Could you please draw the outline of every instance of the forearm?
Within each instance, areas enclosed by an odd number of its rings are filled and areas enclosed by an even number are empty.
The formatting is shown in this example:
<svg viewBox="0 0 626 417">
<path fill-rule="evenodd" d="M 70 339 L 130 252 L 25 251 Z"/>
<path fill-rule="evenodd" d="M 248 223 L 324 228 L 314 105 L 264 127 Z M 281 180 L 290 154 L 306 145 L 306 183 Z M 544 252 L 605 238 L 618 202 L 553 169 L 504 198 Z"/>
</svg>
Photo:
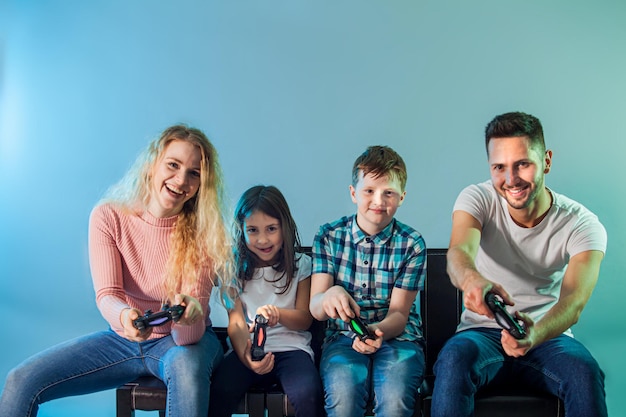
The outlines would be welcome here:
<svg viewBox="0 0 626 417">
<path fill-rule="evenodd" d="M 305 330 L 309 328 L 312 322 L 312 317 L 309 311 L 305 311 L 297 309 L 279 309 L 280 318 L 279 319 L 279 323 L 291 330 Z"/>
<path fill-rule="evenodd" d="M 132 308 L 122 298 L 113 295 L 107 295 L 97 299 L 97 305 L 103 318 L 108 322 L 112 329 L 116 330 L 120 330 L 124 327 L 121 322 L 121 315 L 124 310 Z"/>
<path fill-rule="evenodd" d="M 577 323 L 581 313 L 584 307 L 583 303 L 577 302 L 575 297 L 567 297 L 559 300 L 540 320 L 536 322 L 533 328 L 535 335 L 535 346 L 560 335 L 572 326 Z"/>
<path fill-rule="evenodd" d="M 447 272 L 450 277 L 452 284 L 457 288 L 464 291 L 474 283 L 482 278 L 482 277 L 476 268 L 472 256 L 464 248 L 457 246 L 448 248 L 447 257 Z"/>
<path fill-rule="evenodd" d="M 398 311 L 388 313 L 384 319 L 378 323 L 374 323 L 372 327 L 380 329 L 383 333 L 383 339 L 388 340 L 392 339 L 398 336 L 403 333 L 406 327 L 408 316 Z"/>
<path fill-rule="evenodd" d="M 319 321 L 324 321 L 329 319 L 329 317 L 324 310 L 323 305 L 324 292 L 314 294 L 311 298 L 309 306 L 312 316 Z"/>
<path fill-rule="evenodd" d="M 231 321 L 228 326 L 227 330 L 233 349 L 239 358 L 243 362 L 241 363 L 246 363 L 245 358 L 245 354 L 247 347 L 248 340 L 250 340 L 250 335 L 248 327 L 246 323 L 238 321 L 235 322 Z"/>
</svg>

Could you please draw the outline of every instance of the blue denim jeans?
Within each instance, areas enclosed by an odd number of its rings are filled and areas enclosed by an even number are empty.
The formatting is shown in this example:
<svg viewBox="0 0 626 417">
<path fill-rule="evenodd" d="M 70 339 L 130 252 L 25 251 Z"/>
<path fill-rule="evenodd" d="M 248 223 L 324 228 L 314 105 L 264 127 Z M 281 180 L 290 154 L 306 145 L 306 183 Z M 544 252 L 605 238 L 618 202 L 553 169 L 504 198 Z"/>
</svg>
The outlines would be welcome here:
<svg viewBox="0 0 626 417">
<path fill-rule="evenodd" d="M 513 381 L 550 393 L 562 399 L 566 417 L 607 417 L 604 384 L 604 375 L 594 358 L 582 344 L 569 336 L 561 335 L 532 349 L 524 357 L 514 358 L 506 355 L 500 344 L 500 329 L 472 329 L 458 333 L 448 340 L 439 355 L 434 367 L 435 377 L 431 415 L 435 417 L 457 417 L 474 416 L 474 396 L 479 389 L 490 384 L 503 384 Z"/>
<path fill-rule="evenodd" d="M 23 417 L 36 416 L 40 404 L 63 397 L 91 393 L 117 387 L 140 376 L 153 375 L 164 381 L 168 388 L 166 414 L 171 417 L 206 417 L 208 412 L 208 396 L 212 371 L 223 357 L 223 350 L 212 328 L 208 328 L 203 337 L 196 345 L 177 346 L 170 336 L 138 343 L 129 341 L 110 330 L 93 333 L 58 345 L 33 356 L 9 372 L 0 401 L 0 416 Z"/>
<path fill-rule="evenodd" d="M 323 416 L 323 390 L 318 370 L 309 354 L 301 350 L 274 352 L 275 362 L 273 370 L 269 374 L 258 375 L 242 363 L 234 352 L 229 353 L 215 371 L 211 388 L 211 395 L 209 417 L 230 417 L 241 399 L 251 385 L 270 386 L 274 383 L 279 382 L 294 408 L 296 417 L 316 417 Z"/>
<path fill-rule="evenodd" d="M 320 371 L 325 391 L 325 406 L 328 417 L 347 417 L 364 416 L 366 409 L 366 404 L 373 393 L 374 411 L 377 416 L 394 417 L 409 417 L 413 415 L 417 391 L 422 382 L 424 370 L 424 354 L 421 346 L 416 342 L 386 340 L 375 354 L 365 355 L 355 351 L 352 347 L 352 339 L 339 334 L 324 344 L 322 352 Z"/>
</svg>

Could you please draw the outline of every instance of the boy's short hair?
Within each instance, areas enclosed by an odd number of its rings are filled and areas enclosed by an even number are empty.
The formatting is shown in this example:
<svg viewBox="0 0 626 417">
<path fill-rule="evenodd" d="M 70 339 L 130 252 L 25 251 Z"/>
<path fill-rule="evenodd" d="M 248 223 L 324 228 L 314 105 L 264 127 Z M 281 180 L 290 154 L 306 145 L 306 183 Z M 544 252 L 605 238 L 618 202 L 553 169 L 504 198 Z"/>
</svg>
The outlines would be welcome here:
<svg viewBox="0 0 626 417">
<path fill-rule="evenodd" d="M 398 180 L 402 191 L 406 190 L 405 189 L 407 178 L 407 173 L 405 164 L 400 155 L 391 148 L 386 146 L 375 145 L 367 148 L 354 162 L 352 173 L 352 185 L 355 187 L 359 179 L 359 172 L 363 170 L 363 176 L 371 174 L 376 178 L 384 176 L 388 176 L 390 180 Z"/>
</svg>

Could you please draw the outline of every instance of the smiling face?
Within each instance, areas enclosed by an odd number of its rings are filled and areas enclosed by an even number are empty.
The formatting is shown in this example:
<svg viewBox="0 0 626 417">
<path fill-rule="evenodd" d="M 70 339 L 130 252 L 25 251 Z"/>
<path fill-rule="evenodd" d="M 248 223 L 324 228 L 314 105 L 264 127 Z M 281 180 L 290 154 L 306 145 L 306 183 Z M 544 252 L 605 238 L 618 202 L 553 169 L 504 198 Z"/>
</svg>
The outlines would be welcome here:
<svg viewBox="0 0 626 417">
<path fill-rule="evenodd" d="M 541 214 L 549 203 L 550 198 L 545 187 L 545 174 L 550 171 L 552 153 L 548 149 L 545 153 L 535 148 L 531 147 L 529 139 L 523 136 L 518 137 L 492 138 L 488 145 L 488 156 L 492 182 L 496 192 L 506 200 L 512 215 L 516 212 L 523 212 L 527 216 L 537 213 Z"/>
<path fill-rule="evenodd" d="M 156 162 L 152 169 L 151 182 L 152 188 L 148 205 L 148 211 L 153 215 L 160 218 L 169 217 L 179 214 L 185 203 L 197 194 L 200 184 L 201 162 L 201 152 L 199 148 L 190 142 L 179 140 L 172 140 L 165 148 L 162 154 Z"/>
<path fill-rule="evenodd" d="M 352 200 L 357 206 L 357 224 L 367 235 L 375 235 L 384 229 L 392 220 L 398 208 L 403 202 L 406 192 L 402 190 L 400 181 L 396 179 L 392 179 L 387 175 L 376 177 L 370 173 L 364 176 L 361 170 L 356 186 L 350 186 L 350 192 Z"/>
<path fill-rule="evenodd" d="M 243 225 L 244 235 L 247 248 L 262 262 L 256 267 L 274 265 L 278 260 L 278 256 L 283 244 L 283 231 L 279 220 L 255 209 L 250 215 L 245 218 Z"/>
</svg>

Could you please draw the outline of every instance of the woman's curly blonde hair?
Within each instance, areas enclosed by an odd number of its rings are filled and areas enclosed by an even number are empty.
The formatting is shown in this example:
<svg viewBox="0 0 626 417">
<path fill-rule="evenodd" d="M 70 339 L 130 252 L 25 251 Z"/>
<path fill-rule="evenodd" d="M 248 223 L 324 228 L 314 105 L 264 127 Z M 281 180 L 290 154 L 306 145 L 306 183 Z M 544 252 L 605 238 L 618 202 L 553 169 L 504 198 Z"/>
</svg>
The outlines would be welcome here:
<svg viewBox="0 0 626 417">
<path fill-rule="evenodd" d="M 163 155 L 165 149 L 173 141 L 178 140 L 187 142 L 197 146 L 201 153 L 201 162 L 200 185 L 196 195 L 187 201 L 178 217 L 171 239 L 171 250 L 166 266 L 166 274 L 163 282 L 168 301 L 172 301 L 175 294 L 182 293 L 198 296 L 196 289 L 197 279 L 203 269 L 208 269 L 214 285 L 218 285 L 222 291 L 222 300 L 231 298 L 225 292 L 234 282 L 232 244 L 227 220 L 225 190 L 221 168 L 218 159 L 217 151 L 202 131 L 183 125 L 176 125 L 165 129 L 159 138 L 152 142 L 118 184 L 112 187 L 107 193 L 103 201 L 113 203 L 133 212 L 142 212 L 146 210 L 151 197 L 152 189 L 151 181 L 153 169 Z"/>
</svg>

